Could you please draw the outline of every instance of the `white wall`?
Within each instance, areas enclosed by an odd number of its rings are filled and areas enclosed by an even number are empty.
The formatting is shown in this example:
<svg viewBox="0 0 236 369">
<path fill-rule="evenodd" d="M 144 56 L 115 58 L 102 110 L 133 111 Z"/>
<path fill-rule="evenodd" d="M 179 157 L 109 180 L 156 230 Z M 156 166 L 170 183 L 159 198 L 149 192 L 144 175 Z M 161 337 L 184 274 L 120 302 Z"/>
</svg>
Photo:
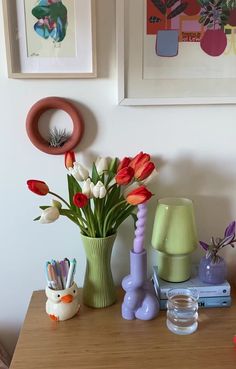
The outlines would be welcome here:
<svg viewBox="0 0 236 369">
<path fill-rule="evenodd" d="M 60 96 L 73 100 L 82 112 L 86 126 L 84 138 L 78 148 L 78 158 L 83 161 L 98 154 L 104 156 L 131 156 L 142 150 L 151 154 L 160 168 L 160 175 L 153 191 L 157 194 L 149 207 L 149 223 L 147 233 L 147 246 L 149 246 L 156 198 L 171 195 L 190 197 L 194 200 L 198 230 L 200 239 L 207 240 L 212 235 L 220 235 L 229 221 L 236 217 L 236 164 L 235 126 L 236 106 L 132 107 L 120 107 L 116 105 L 115 21 L 115 0 L 97 0 L 98 78 L 93 80 L 66 80 L 62 81 L 38 80 L 11 80 L 7 78 L 5 50 L 3 35 L 2 13 L 0 13 L 0 88 L 1 128 L 0 143 L 1 171 L 0 192 L 1 196 L 0 229 L 0 253 L 1 257 L 0 278 L 0 338 L 10 352 L 13 351 L 32 291 L 45 287 L 44 262 L 53 258 L 76 257 L 78 261 L 77 282 L 82 285 L 85 266 L 85 257 L 80 240 L 79 231 L 75 226 L 65 219 L 61 219 L 56 223 L 49 225 L 41 225 L 31 220 L 39 214 L 37 206 L 48 202 L 45 198 L 40 198 L 27 190 L 25 181 L 30 178 L 45 180 L 53 190 L 66 196 L 66 178 L 62 156 L 49 156 L 37 150 L 30 142 L 25 131 L 25 119 L 30 106 L 45 96 Z M 128 253 L 132 246 L 133 231 L 129 220 L 121 229 L 115 246 L 112 263 L 115 279 L 117 284 L 128 271 Z M 227 250 L 227 259 L 233 269 L 236 265 L 231 250 Z M 155 253 L 150 249 L 149 268 L 155 261 Z M 57 118 L 63 119 L 66 115 L 58 113 Z M 200 252 L 197 252 L 195 258 L 199 258 Z"/>
</svg>

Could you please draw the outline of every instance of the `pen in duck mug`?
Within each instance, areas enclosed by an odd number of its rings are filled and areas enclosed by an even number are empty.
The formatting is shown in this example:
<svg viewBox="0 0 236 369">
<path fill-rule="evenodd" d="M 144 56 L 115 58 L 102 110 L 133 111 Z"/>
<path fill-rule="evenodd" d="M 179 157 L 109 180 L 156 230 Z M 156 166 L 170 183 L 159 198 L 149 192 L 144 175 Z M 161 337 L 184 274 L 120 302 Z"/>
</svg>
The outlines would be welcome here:
<svg viewBox="0 0 236 369">
<path fill-rule="evenodd" d="M 59 262 L 61 271 L 61 277 L 63 286 L 65 289 L 67 277 L 69 268 L 69 266 L 66 260 L 64 259 Z"/>
<path fill-rule="evenodd" d="M 52 259 L 51 261 L 51 265 L 53 266 L 54 271 L 56 275 L 56 279 L 58 288 L 59 290 L 62 289 L 63 289 L 60 273 L 60 272 L 57 261 L 56 261 Z"/>
<path fill-rule="evenodd" d="M 49 276 L 49 266 L 50 264 L 47 260 L 45 267 L 45 272 L 46 276 L 47 284 L 49 288 L 55 289 L 56 285 L 55 287 L 55 283 L 56 282 L 52 281 L 51 276 Z"/>
<path fill-rule="evenodd" d="M 74 280 L 75 271 L 76 267 L 76 260 L 75 258 L 70 262 L 70 266 L 67 278 L 66 287 L 64 288 L 69 288 L 72 284 Z"/>
<path fill-rule="evenodd" d="M 46 277 L 47 283 L 49 288 L 56 290 L 61 290 L 67 288 L 66 286 L 70 287 L 73 284 L 76 266 L 76 259 L 74 259 L 70 262 L 66 257 L 64 260 L 58 261 L 52 259 L 51 262 L 47 261 L 46 264 Z"/>
<path fill-rule="evenodd" d="M 54 269 L 50 262 L 46 262 L 46 279 L 48 283 L 48 286 L 53 289 L 58 289 L 57 277 Z"/>
</svg>

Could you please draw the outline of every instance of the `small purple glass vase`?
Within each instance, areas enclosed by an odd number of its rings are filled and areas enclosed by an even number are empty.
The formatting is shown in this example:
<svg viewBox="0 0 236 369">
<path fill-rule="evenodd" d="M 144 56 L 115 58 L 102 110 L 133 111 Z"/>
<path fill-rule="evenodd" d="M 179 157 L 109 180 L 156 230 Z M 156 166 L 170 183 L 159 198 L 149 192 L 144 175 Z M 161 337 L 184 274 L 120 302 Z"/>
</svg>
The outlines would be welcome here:
<svg viewBox="0 0 236 369">
<path fill-rule="evenodd" d="M 212 284 L 220 284 L 224 282 L 227 276 L 227 267 L 225 262 L 223 258 L 219 256 L 218 255 L 216 260 L 215 260 L 211 257 L 206 258 L 206 256 L 205 256 L 201 258 L 199 266 L 199 278 L 202 282 Z"/>
<path fill-rule="evenodd" d="M 134 253 L 132 249 L 130 252 L 130 274 L 122 279 L 122 287 L 126 292 L 122 306 L 122 317 L 128 320 L 132 320 L 136 318 L 142 320 L 151 320 L 157 316 L 160 308 L 159 302 L 156 296 L 153 285 L 151 281 L 147 279 L 147 254 L 145 250 L 140 253 Z"/>
</svg>

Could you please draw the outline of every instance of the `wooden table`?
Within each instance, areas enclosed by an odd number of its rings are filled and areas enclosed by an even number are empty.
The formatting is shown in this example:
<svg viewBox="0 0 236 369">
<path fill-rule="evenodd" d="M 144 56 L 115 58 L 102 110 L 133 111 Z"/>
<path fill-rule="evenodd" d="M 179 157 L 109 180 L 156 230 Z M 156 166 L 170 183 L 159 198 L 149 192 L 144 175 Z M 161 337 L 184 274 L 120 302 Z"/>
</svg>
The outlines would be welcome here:
<svg viewBox="0 0 236 369">
<path fill-rule="evenodd" d="M 229 308 L 222 308 L 200 309 L 199 314 L 200 321 L 198 329 L 194 334 L 186 336 L 179 336 L 172 333 L 166 328 L 165 316 L 166 312 L 162 311 L 154 321 L 141 321 L 137 320 L 129 321 L 123 320 L 120 313 L 120 306 L 122 299 L 120 290 L 118 302 L 109 308 L 99 309 L 93 309 L 82 306 L 80 315 L 70 320 L 62 322 L 52 322 L 45 313 L 45 303 L 46 299 L 44 291 L 37 291 L 33 293 L 25 321 L 22 328 L 10 369 L 72 369 L 76 368 L 81 369 L 164 369 L 168 368 L 191 369 L 236 369 L 236 351 L 233 344 L 233 337 L 236 332 L 236 295 L 234 290 L 233 306 Z"/>
</svg>

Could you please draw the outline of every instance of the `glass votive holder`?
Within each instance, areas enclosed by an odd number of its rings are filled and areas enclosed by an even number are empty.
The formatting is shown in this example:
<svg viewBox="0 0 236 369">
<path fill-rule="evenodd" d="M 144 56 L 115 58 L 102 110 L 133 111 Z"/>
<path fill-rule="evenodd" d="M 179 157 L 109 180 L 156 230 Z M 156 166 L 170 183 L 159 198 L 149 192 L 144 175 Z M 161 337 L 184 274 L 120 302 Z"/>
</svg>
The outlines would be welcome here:
<svg viewBox="0 0 236 369">
<path fill-rule="evenodd" d="M 182 335 L 186 335 L 195 332 L 198 326 L 198 301 L 199 295 L 197 289 L 179 288 L 175 288 L 169 290 L 167 294 L 168 301 L 167 302 L 167 326 L 170 331 L 176 334 Z"/>
</svg>

